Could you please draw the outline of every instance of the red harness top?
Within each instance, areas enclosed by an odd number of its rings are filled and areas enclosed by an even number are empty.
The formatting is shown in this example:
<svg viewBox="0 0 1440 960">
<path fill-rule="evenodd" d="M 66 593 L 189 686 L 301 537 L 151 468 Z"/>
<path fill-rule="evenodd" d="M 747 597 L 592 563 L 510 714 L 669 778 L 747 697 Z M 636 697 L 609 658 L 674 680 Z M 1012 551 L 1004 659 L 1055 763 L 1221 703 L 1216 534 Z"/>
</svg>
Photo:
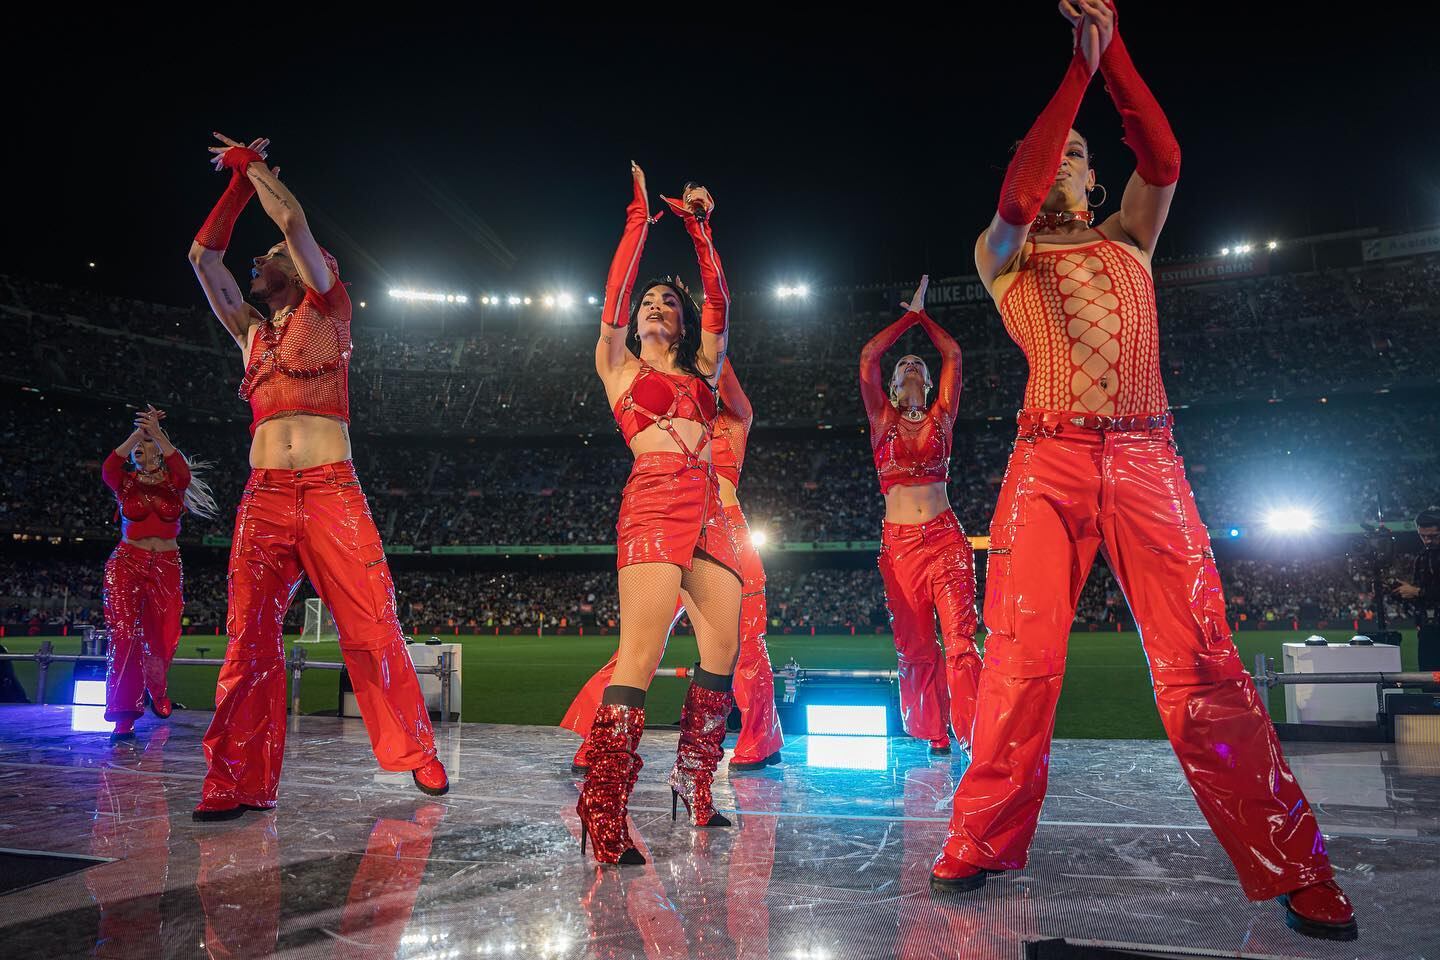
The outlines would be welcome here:
<svg viewBox="0 0 1440 960">
<path fill-rule="evenodd" d="M 709 442 L 714 432 L 717 406 L 713 389 L 702 378 L 685 374 L 667 374 L 642 361 L 641 369 L 626 392 L 616 403 L 613 414 L 627 444 L 644 429 L 657 424 L 670 435 L 688 457 L 697 458 Z M 703 425 L 704 433 L 698 446 L 692 451 L 672 425 L 675 419 L 691 420 Z"/>
</svg>

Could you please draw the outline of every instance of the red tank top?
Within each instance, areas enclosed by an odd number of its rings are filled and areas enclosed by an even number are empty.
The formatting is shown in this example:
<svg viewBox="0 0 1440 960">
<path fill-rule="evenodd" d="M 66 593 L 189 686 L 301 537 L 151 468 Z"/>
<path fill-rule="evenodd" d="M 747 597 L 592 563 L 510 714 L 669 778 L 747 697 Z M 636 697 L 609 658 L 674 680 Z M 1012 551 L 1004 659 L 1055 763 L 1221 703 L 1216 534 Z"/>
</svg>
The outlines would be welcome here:
<svg viewBox="0 0 1440 960">
<path fill-rule="evenodd" d="M 1153 280 L 1137 258 L 1118 243 L 1106 239 L 1070 248 L 1032 252 L 998 306 L 1008 333 L 1024 352 L 1030 367 L 1024 402 L 1025 408 L 1125 416 L 1165 412 L 1169 406 L 1160 372 L 1158 330 Z"/>
<path fill-rule="evenodd" d="M 123 461 L 112 449 L 102 466 L 102 478 L 115 494 L 118 514 L 122 524 L 122 537 L 131 541 L 146 538 L 175 539 L 179 534 L 181 526 L 180 519 L 185 510 L 183 495 L 190 482 L 191 476 L 188 466 L 178 451 L 165 458 L 167 475 L 165 480 L 156 484 L 148 484 L 138 479 L 134 473 L 126 469 Z"/>
<path fill-rule="evenodd" d="M 913 422 L 905 419 L 896 411 L 888 426 L 872 435 L 872 450 L 882 496 L 896 485 L 920 485 L 937 482 L 948 483 L 954 422 L 935 403 L 922 420 Z"/>
<path fill-rule="evenodd" d="M 612 412 L 627 444 L 643 430 L 657 423 L 672 436 L 687 455 L 698 456 L 710 440 L 714 430 L 717 411 L 714 389 L 702 378 L 684 374 L 667 374 L 642 361 L 642 366 L 626 392 L 617 402 Z M 671 420 L 682 419 L 698 422 L 704 427 L 704 435 L 693 452 L 674 429 Z"/>
<path fill-rule="evenodd" d="M 267 320 L 260 325 L 253 340 L 250 360 L 238 392 L 241 398 L 249 401 L 252 409 L 251 435 L 263 421 L 282 414 L 302 413 L 333 417 L 349 423 L 348 390 L 348 365 L 353 349 L 350 331 L 352 306 L 344 285 L 337 279 L 326 295 L 308 288 L 302 303 L 278 323 Z"/>
</svg>

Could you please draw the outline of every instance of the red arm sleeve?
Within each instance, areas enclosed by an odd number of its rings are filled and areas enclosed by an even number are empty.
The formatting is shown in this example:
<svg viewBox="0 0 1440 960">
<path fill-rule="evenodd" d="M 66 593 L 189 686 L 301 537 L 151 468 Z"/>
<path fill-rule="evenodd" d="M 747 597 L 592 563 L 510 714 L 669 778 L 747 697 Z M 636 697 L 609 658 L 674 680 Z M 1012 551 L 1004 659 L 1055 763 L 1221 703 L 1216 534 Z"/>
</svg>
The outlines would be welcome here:
<svg viewBox="0 0 1440 960">
<path fill-rule="evenodd" d="M 899 339 L 902 334 L 919 321 L 920 314 L 909 312 L 882 330 L 866 344 L 861 353 L 860 364 L 860 390 L 870 425 L 872 438 L 888 426 L 889 420 L 895 416 L 894 407 L 890 402 L 880 362 L 884 354 Z"/>
<path fill-rule="evenodd" d="M 650 223 L 646 213 L 646 200 L 637 181 L 635 185 L 634 196 L 627 208 L 625 229 L 612 261 L 606 283 L 603 322 L 613 327 L 624 328 L 629 322 L 631 296 Z"/>
<path fill-rule="evenodd" d="M 1122 118 L 1126 143 L 1137 156 L 1137 171 L 1145 182 L 1153 186 L 1167 186 L 1178 181 L 1180 165 L 1180 149 L 1167 118 L 1146 83 L 1139 75 L 1123 41 L 1117 26 L 1115 34 L 1101 59 L 1100 68 L 1105 80 L 1107 89 Z"/>
<path fill-rule="evenodd" d="M 730 302 L 730 294 L 720 259 L 714 243 L 710 219 L 699 220 L 692 211 L 681 202 L 672 198 L 663 198 L 684 224 L 694 244 L 705 297 L 701 315 L 701 329 L 713 334 L 722 334 L 727 330 Z"/>
<path fill-rule="evenodd" d="M 262 160 L 258 154 L 246 148 L 232 147 L 224 153 L 224 166 L 232 170 L 231 180 L 194 240 L 209 250 L 223 251 L 228 248 L 236 221 L 251 198 L 255 196 L 255 189 L 245 172 L 250 163 Z"/>
<path fill-rule="evenodd" d="M 1073 124 L 1090 79 L 1089 71 L 1082 53 L 1077 50 L 1071 60 L 1060 86 L 1018 147 L 1008 166 L 997 209 L 999 216 L 1013 226 L 1029 226 L 1039 213 L 1044 200 L 1053 184 L 1069 131 Z"/>
<path fill-rule="evenodd" d="M 745 428 L 748 432 L 754 417 L 753 409 L 736 376 L 733 363 L 727 362 L 722 373 L 719 383 L 719 394 L 725 408 L 744 423 Z"/>
<path fill-rule="evenodd" d="M 112 449 L 102 464 L 102 479 L 111 490 L 118 493 L 125 476 L 124 462 Z"/>
<path fill-rule="evenodd" d="M 942 365 L 939 377 L 937 401 L 947 413 L 952 422 L 957 418 L 962 387 L 962 353 L 958 342 L 952 337 L 935 321 L 922 311 L 919 315 L 919 321 L 934 345 L 942 354 Z"/>
<path fill-rule="evenodd" d="M 176 490 L 183 491 L 189 486 L 192 476 L 189 467 L 181 453 L 177 450 L 165 458 L 165 462 L 170 481 Z"/>
</svg>

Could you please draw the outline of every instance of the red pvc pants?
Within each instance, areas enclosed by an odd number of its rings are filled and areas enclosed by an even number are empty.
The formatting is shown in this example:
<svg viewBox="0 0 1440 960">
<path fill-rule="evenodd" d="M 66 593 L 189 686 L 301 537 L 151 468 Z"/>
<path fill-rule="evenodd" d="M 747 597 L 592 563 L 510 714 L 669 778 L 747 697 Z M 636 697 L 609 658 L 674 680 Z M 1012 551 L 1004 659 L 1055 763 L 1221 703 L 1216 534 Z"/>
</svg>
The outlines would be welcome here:
<svg viewBox="0 0 1440 960">
<path fill-rule="evenodd" d="M 881 551 L 877 561 L 884 583 L 897 654 L 903 727 L 908 735 L 936 743 L 948 743 L 947 723 L 963 746 L 969 743 L 982 661 L 973 639 L 977 628 L 973 550 L 954 512 L 948 510 L 929 521 L 917 524 L 884 523 Z M 938 613 L 944 648 L 937 641 L 935 623 Z"/>
<path fill-rule="evenodd" d="M 1162 723 L 1204 816 L 1233 863 L 1247 897 L 1258 901 L 1331 878 L 1332 872 L 1314 815 L 1283 757 L 1277 737 L 1232 642 L 1211 545 L 1168 429 L 1109 434 L 1065 426 L 1058 432 L 1023 432 L 1015 446 L 992 525 L 984 612 L 988 633 L 971 761 L 956 792 L 945 852 L 969 863 L 996 870 L 1024 867 L 1045 794 L 1050 746 L 1072 616 L 1097 551 L 1102 549 L 1141 631 Z"/>
<path fill-rule="evenodd" d="M 144 711 L 144 694 L 148 691 L 153 701 L 162 701 L 166 695 L 168 670 L 176 652 L 181 629 L 183 578 L 179 550 L 149 551 L 121 541 L 106 562 L 104 573 L 104 610 L 109 637 L 105 719 L 109 721 L 138 718 Z"/>
<path fill-rule="evenodd" d="M 208 769 L 202 793 L 202 805 L 218 809 L 238 803 L 269 808 L 276 802 L 286 731 L 286 674 L 283 644 L 283 617 L 304 574 L 335 618 L 342 653 L 376 757 L 384 770 L 407 771 L 423 766 L 435 753 L 432 728 L 414 669 L 405 647 L 396 613 L 393 585 L 377 529 L 351 464 L 347 461 L 297 471 L 270 469 L 253 471 L 238 508 L 229 569 L 228 648 L 217 686 L 216 712 L 203 741 Z"/>
</svg>

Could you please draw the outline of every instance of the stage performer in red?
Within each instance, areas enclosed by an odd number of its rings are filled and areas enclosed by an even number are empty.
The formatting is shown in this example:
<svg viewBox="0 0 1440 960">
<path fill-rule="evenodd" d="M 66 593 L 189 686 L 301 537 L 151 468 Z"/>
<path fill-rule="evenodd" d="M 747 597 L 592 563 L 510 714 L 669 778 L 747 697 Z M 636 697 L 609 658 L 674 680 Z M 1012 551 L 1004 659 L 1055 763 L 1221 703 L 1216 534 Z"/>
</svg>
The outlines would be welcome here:
<svg viewBox="0 0 1440 960">
<path fill-rule="evenodd" d="M 1075 49 L 1059 90 L 1021 143 L 1007 171 L 996 216 L 976 245 L 976 263 L 1030 369 L 1018 436 L 992 522 L 985 609 L 988 632 L 970 765 L 956 790 L 948 836 L 931 872 L 936 885 L 958 889 L 981 888 L 988 873 L 1023 868 L 1043 802 L 1054 717 L 1075 606 L 1097 551 L 1103 551 L 1142 633 L 1162 723 L 1200 807 L 1252 900 L 1281 899 L 1289 925 L 1308 936 L 1353 940 L 1357 931 L 1351 906 L 1335 882 L 1319 829 L 1231 639 L 1214 556 L 1174 443 L 1161 374 L 1151 259 L 1179 177 L 1180 151 L 1165 116 L 1133 64 L 1115 27 L 1114 7 L 1101 0 L 1068 0 L 1060 6 L 1075 28 Z M 1097 184 L 1085 139 L 1071 128 L 1083 95 L 1097 67 L 1124 122 L 1126 141 L 1138 159 L 1118 211 L 1096 227 L 1088 199 Z"/>
<path fill-rule="evenodd" d="M 961 351 L 957 343 L 923 310 L 928 277 L 923 277 L 905 314 L 866 343 L 860 357 L 860 387 L 869 423 L 872 453 L 886 509 L 878 566 L 884 581 L 897 655 L 903 724 L 906 734 L 929 742 L 932 755 L 950 754 L 950 728 L 962 747 L 968 747 L 981 662 L 974 640 L 977 626 L 973 550 L 947 496 L 954 425 L 962 389 Z M 887 388 L 880 360 L 908 329 L 919 324 L 943 357 L 935 402 L 927 403 L 933 383 L 926 365 L 918 356 L 906 355 L 897 362 Z M 937 614 L 944 648 L 936 641 Z"/>
<path fill-rule="evenodd" d="M 171 442 L 160 422 L 165 413 L 150 406 L 136 416 L 133 433 L 107 456 L 102 465 L 102 478 L 115 496 L 123 537 L 105 565 L 103 599 L 109 639 L 106 684 L 106 719 L 115 723 L 111 741 L 134 740 L 134 722 L 142 715 L 147 699 L 156 717 L 169 718 L 173 705 L 167 694 L 167 674 L 179 642 L 183 604 L 183 572 L 177 540 L 184 512 L 209 518 L 219 511 L 208 485 L 194 474 L 203 464 L 193 465 Z"/>
<path fill-rule="evenodd" d="M 742 589 L 739 660 L 736 667 L 733 694 L 741 715 L 741 729 L 728 767 L 732 771 L 754 770 L 780 763 L 783 737 L 774 702 L 773 673 L 766 645 L 765 571 L 736 494 L 754 412 L 740 385 L 732 362 L 724 364 L 718 390 L 721 403 L 711 447 L 722 505 L 731 524 L 739 555 Z M 595 713 L 616 666 L 618 653 L 584 685 L 560 724 L 586 738 Z M 585 742 L 581 743 L 572 762 L 572 772 L 583 773 L 589 768 Z M 671 630 L 690 601 L 682 587 Z"/>
<path fill-rule="evenodd" d="M 597 861 L 643 864 L 627 829 L 627 803 L 642 766 L 637 750 L 644 728 L 646 691 L 663 652 L 679 592 L 685 591 L 701 657 L 684 702 L 676 762 L 669 779 L 676 805 L 682 799 L 695 826 L 728 826 L 730 821 L 714 810 L 711 788 L 722 750 L 739 642 L 741 569 L 730 525 L 720 501 L 711 448 L 717 413 L 715 385 L 726 356 L 729 292 L 711 234 L 712 199 L 703 187 L 687 186 L 682 200 L 664 199 L 692 236 L 706 297 L 702 311 L 676 279 L 649 280 L 632 310 L 632 292 L 649 227 L 660 217 L 650 218 L 643 171 L 632 163 L 633 198 L 627 209 L 626 227 L 609 272 L 595 364 L 614 415 L 635 460 L 623 494 L 616 532 L 621 629 L 616 667 L 593 719 L 587 742 L 589 767 L 577 809 L 582 825 L 582 848 L 591 837 Z"/>
<path fill-rule="evenodd" d="M 270 809 L 276 805 L 286 729 L 286 678 L 282 631 L 284 615 L 302 576 L 307 577 L 336 620 L 343 655 L 377 759 L 384 770 L 410 771 L 419 790 L 437 796 L 448 791 L 448 779 L 436 753 L 430 719 L 397 617 L 393 583 L 377 529 L 350 459 L 348 369 L 351 353 L 351 304 L 334 258 L 317 244 L 298 201 L 265 161 L 266 139 L 243 145 L 216 134 L 225 146 L 211 148 L 217 169 L 231 170 L 231 182 L 193 244 L 189 256 L 212 309 L 240 348 L 245 369 L 239 392 L 252 408 L 251 472 L 238 508 L 229 566 L 228 648 L 217 686 L 216 713 L 203 741 L 208 768 L 196 820 L 232 819 L 248 809 Z M 250 297 L 266 306 L 268 317 L 246 303 L 222 260 L 237 216 L 256 193 L 285 238 L 253 261 Z"/>
</svg>

